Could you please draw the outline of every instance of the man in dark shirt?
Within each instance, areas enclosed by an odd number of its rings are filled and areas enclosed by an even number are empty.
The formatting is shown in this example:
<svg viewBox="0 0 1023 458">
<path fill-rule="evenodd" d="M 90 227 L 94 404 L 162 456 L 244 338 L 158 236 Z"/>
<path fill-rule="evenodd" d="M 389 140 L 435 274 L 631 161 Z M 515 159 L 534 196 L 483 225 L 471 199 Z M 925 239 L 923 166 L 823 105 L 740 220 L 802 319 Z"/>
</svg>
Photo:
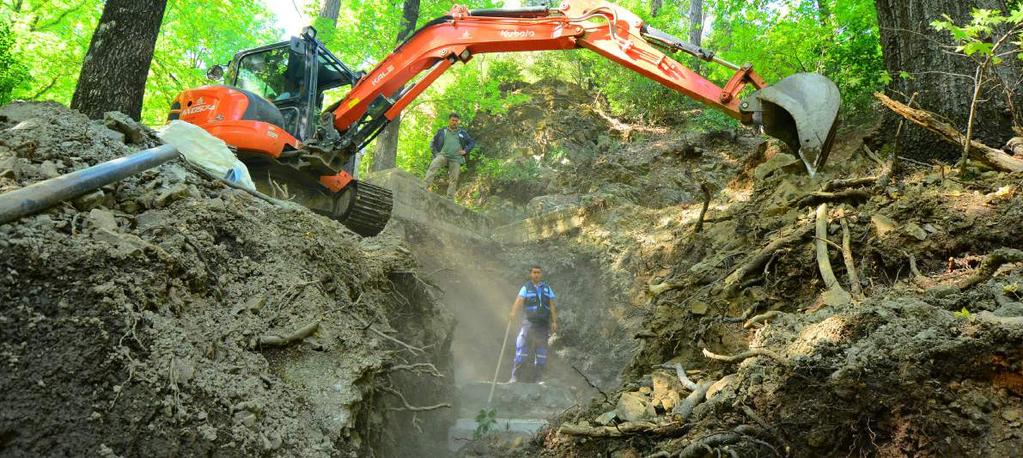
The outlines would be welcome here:
<svg viewBox="0 0 1023 458">
<path fill-rule="evenodd" d="M 448 167 L 448 186 L 447 193 L 448 197 L 453 198 L 457 189 L 461 166 L 465 161 L 465 156 L 475 147 L 475 142 L 464 129 L 460 129 L 460 116 L 456 113 L 450 113 L 448 126 L 439 130 L 432 139 L 430 146 L 434 156 L 425 178 L 425 188 L 429 188 L 441 168 Z"/>
</svg>

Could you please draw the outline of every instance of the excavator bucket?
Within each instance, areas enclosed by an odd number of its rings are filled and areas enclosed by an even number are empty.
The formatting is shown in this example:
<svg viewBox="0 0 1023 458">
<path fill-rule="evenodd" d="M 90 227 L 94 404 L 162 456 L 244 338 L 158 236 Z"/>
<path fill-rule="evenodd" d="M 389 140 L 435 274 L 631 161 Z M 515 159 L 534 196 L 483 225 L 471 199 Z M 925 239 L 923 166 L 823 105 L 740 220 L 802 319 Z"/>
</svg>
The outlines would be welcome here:
<svg viewBox="0 0 1023 458">
<path fill-rule="evenodd" d="M 812 176 L 825 165 L 834 138 L 841 99 L 837 86 L 830 80 L 822 75 L 811 73 L 800 73 L 788 77 L 773 85 L 764 88 L 752 94 L 744 103 L 744 110 L 754 112 L 754 122 L 761 125 L 765 133 L 782 141 L 802 160 L 808 172 Z"/>
</svg>

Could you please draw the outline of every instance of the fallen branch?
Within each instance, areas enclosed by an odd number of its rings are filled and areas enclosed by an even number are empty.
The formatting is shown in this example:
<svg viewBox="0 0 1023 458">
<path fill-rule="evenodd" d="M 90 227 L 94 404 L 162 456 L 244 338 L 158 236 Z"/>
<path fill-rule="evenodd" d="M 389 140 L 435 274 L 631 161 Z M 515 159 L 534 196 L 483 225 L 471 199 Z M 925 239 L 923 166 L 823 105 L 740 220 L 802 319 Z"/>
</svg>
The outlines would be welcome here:
<svg viewBox="0 0 1023 458">
<path fill-rule="evenodd" d="M 766 324 L 768 322 L 782 315 L 783 312 L 776 310 L 772 311 L 769 311 L 751 318 L 744 323 L 743 326 L 744 329 L 751 329 L 756 325 L 762 323 Z"/>
<path fill-rule="evenodd" d="M 318 320 L 301 328 L 286 336 L 279 336 L 273 335 L 261 336 L 254 339 L 251 345 L 252 348 L 271 347 L 281 347 L 290 345 L 299 342 L 308 337 L 317 331 L 321 322 Z"/>
<path fill-rule="evenodd" d="M 861 300 L 863 297 L 862 287 L 851 249 L 851 237 L 848 223 L 846 218 L 843 214 L 840 219 L 843 236 L 842 249 L 843 257 L 849 279 L 851 291 L 854 297 Z"/>
<path fill-rule="evenodd" d="M 692 391 L 697 391 L 698 385 L 689 378 L 685 371 L 684 367 L 679 363 L 675 363 L 674 365 L 662 364 L 660 367 L 667 369 L 674 369 L 679 380 L 683 386 Z"/>
<path fill-rule="evenodd" d="M 863 203 L 870 199 L 873 195 L 871 191 L 863 189 L 849 189 L 844 191 L 832 192 L 816 192 L 805 195 L 798 200 L 795 205 L 798 208 L 803 208 L 831 202 L 842 202 L 854 205 Z"/>
<path fill-rule="evenodd" d="M 964 137 L 958 130 L 937 118 L 934 114 L 924 110 L 912 108 L 894 100 L 881 93 L 875 93 L 875 98 L 895 113 L 936 134 L 951 143 L 965 147 Z M 969 140 L 969 154 L 971 158 L 997 170 L 1012 172 L 1018 172 L 1023 171 L 1023 159 L 1013 157 L 1000 150 L 993 148 L 975 140 Z"/>
<path fill-rule="evenodd" d="M 698 217 L 694 232 L 699 233 L 703 230 L 704 217 L 709 207 L 710 202 L 711 198 L 711 190 L 707 183 L 701 183 L 700 188 L 703 194 L 704 198 L 701 210 Z"/>
<path fill-rule="evenodd" d="M 776 251 L 797 243 L 805 239 L 811 232 L 814 227 L 812 224 L 805 224 L 794 229 L 787 234 L 776 238 L 767 245 L 759 250 L 745 263 L 736 269 L 723 281 L 722 289 L 731 296 L 739 290 L 743 281 L 749 276 L 760 271 Z"/>
<path fill-rule="evenodd" d="M 976 271 L 976 273 L 958 286 L 961 291 L 968 289 L 990 279 L 1001 266 L 1008 263 L 1023 262 L 1023 251 L 1009 248 L 999 248 L 990 253 L 984 260 Z"/>
<path fill-rule="evenodd" d="M 753 349 L 734 355 L 722 355 L 713 353 L 706 349 L 702 350 L 703 355 L 709 359 L 730 363 L 742 362 L 747 359 L 759 356 L 764 356 L 769 357 L 787 366 L 792 364 L 784 357 L 772 351 L 761 348 Z"/>
<path fill-rule="evenodd" d="M 591 426 L 583 424 L 564 423 L 558 428 L 558 433 L 567 435 L 591 437 L 620 437 L 647 433 L 661 435 L 672 435 L 682 432 L 685 428 L 683 424 L 679 423 L 670 423 L 662 425 L 647 421 L 636 421 L 634 422 L 625 422 L 612 426 Z"/>
<path fill-rule="evenodd" d="M 445 408 L 451 408 L 451 404 L 447 403 L 442 403 L 429 406 L 416 406 L 410 405 L 402 394 L 393 388 L 382 386 L 381 389 L 396 396 L 401 400 L 403 407 L 388 407 L 388 410 L 397 411 L 430 411 Z"/>
</svg>

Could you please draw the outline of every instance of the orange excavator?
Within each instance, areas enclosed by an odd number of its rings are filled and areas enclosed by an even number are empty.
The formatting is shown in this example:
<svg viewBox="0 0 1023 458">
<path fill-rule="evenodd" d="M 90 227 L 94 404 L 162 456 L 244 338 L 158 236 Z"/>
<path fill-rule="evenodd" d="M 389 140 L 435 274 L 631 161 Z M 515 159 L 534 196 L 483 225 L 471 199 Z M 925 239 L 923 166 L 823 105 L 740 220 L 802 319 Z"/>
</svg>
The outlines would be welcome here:
<svg viewBox="0 0 1023 458">
<path fill-rule="evenodd" d="M 824 165 L 832 142 L 841 99 L 835 84 L 819 74 L 799 73 L 770 86 L 748 65 L 735 65 L 702 48 L 648 26 L 635 14 L 603 0 L 565 0 L 559 8 L 540 7 L 472 10 L 456 5 L 448 14 L 425 24 L 368 73 L 352 70 L 322 45 L 311 28 L 287 41 L 237 53 L 225 71 L 220 65 L 210 69 L 209 77 L 226 80 L 221 84 L 182 91 L 173 103 L 169 117 L 196 124 L 227 143 L 248 167 L 260 191 L 297 199 L 312 210 L 338 220 L 361 235 L 379 234 L 390 217 L 391 197 L 390 191 L 353 178 L 353 158 L 450 66 L 484 53 L 586 48 L 749 125 L 762 126 L 765 133 L 783 141 L 802 160 L 811 174 Z M 679 52 L 736 70 L 730 80 L 721 88 L 665 54 Z M 348 90 L 336 103 L 324 107 L 324 98 Z M 754 91 L 742 99 L 739 95 L 750 85 Z"/>
</svg>

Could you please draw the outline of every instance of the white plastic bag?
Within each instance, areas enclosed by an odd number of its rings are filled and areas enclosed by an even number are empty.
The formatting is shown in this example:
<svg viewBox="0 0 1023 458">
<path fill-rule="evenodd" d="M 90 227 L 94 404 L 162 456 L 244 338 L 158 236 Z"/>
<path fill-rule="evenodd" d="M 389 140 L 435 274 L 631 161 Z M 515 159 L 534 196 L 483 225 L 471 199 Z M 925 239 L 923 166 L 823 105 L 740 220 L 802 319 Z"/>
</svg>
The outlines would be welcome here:
<svg viewBox="0 0 1023 458">
<path fill-rule="evenodd" d="M 187 122 L 179 120 L 173 120 L 160 129 L 158 136 L 162 141 L 175 147 L 189 162 L 206 170 L 216 176 L 221 177 L 228 181 L 254 191 L 255 186 L 251 179 L 246 166 L 240 161 L 235 156 L 221 139 L 215 137 L 202 128 Z"/>
</svg>

